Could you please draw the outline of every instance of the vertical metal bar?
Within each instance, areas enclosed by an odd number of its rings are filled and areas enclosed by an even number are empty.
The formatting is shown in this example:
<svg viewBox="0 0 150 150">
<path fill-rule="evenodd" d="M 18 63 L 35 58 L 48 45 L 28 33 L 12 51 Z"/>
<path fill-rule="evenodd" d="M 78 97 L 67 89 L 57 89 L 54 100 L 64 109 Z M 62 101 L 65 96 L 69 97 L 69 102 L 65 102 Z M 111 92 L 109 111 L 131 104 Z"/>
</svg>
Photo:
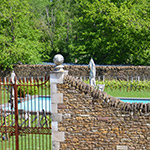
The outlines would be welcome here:
<svg viewBox="0 0 150 150">
<path fill-rule="evenodd" d="M 36 140 L 35 140 L 35 147 L 38 146 L 38 144 L 36 145 L 36 142 L 38 143 L 38 134 L 35 135 L 36 138 L 35 138 Z M 37 118 L 35 123 L 35 126 L 37 126 L 38 127 L 38 120 L 39 118 L 38 118 L 39 116 L 38 116 L 38 111 L 37 111 L 37 114 L 36 115 L 37 115 Z M 39 86 L 37 87 L 37 96 L 39 94 Z M 36 105 L 36 108 L 38 110 L 39 107 L 38 104 Z M 39 85 L 39 78 L 37 79 L 37 83 Z M 36 102 L 37 103 L 37 102 Z"/>
<path fill-rule="evenodd" d="M 49 100 L 45 99 L 45 103 L 46 111 L 46 116 L 47 118 L 48 105 L 48 101 Z M 47 83 L 46 85 L 47 81 L 45 84 L 45 96 L 47 96 Z M 44 149 L 48 149 L 47 144 L 48 143 L 47 138 L 48 135 L 45 135 L 46 141 L 46 148 Z M 45 79 L 46 81 L 46 77 L 45 75 Z M 48 123 L 48 122 L 47 121 L 47 123 Z"/>
<path fill-rule="evenodd" d="M 29 121 L 28 119 L 29 123 L 29 127 L 33 127 L 32 123 L 30 121 L 30 116 L 32 121 L 33 117 L 33 110 L 34 106 L 33 108 L 34 100 L 33 103 L 31 98 L 28 99 L 31 101 L 31 102 L 30 106 L 31 104 L 31 109 L 29 113 Z M 29 87 L 30 91 L 34 90 L 32 88 L 33 82 L 33 78 L 32 76 L 29 80 L 30 84 L 29 85 L 30 89 Z M 30 138 L 29 139 L 30 141 L 28 142 L 31 142 L 32 146 L 31 146 L 33 150 L 33 134 L 30 134 Z M 35 95 L 34 92 L 33 94 Z M 28 92 L 28 94 L 29 94 L 29 93 Z M 32 96 L 31 95 L 31 97 L 32 97 Z M 35 98 L 35 97 L 34 96 L 34 98 Z"/>
<path fill-rule="evenodd" d="M 42 96 L 42 110 L 44 110 L 42 115 L 44 116 L 44 113 L 45 109 L 43 104 L 44 98 L 44 93 L 43 92 L 44 88 L 43 87 L 46 85 L 42 85 L 42 93 L 41 92 Z M 42 134 L 42 149 L 44 149 L 44 134 Z M 45 80 L 43 76 L 42 82 L 45 82 Z M 40 124 L 42 125 L 42 128 L 44 128 L 43 125 L 44 124 Z M 43 123 L 45 121 L 41 122 Z M 43 119 L 44 119 L 44 118 L 43 117 Z"/>
<path fill-rule="evenodd" d="M 22 93 L 22 89 L 21 91 L 22 87 L 20 86 L 19 85 L 20 90 L 18 94 L 20 95 L 18 95 L 20 102 L 21 106 L 20 104 L 21 108 L 21 110 L 23 110 L 22 100 L 23 102 Z M 23 112 L 24 111 L 20 111 L 20 115 L 19 113 L 21 124 L 23 121 Z M 19 142 L 20 140 L 19 145 L 23 145 L 23 137 L 21 136 L 18 138 L 20 139 Z M 21 86 L 22 82 L 21 78 L 19 78 L 19 79 L 19 83 Z"/>
<path fill-rule="evenodd" d="M 51 135 L 49 136 L 50 138 L 50 143 L 49 141 L 50 145 L 50 149 L 52 150 L 52 116 L 50 111 L 49 118 L 50 116 L 50 122 L 51 120 L 50 124 L 51 130 Z M 52 101 L 50 101 L 50 106 L 52 112 Z M 51 94 L 50 90 L 51 92 L 50 86 L 49 84 L 49 95 Z M 49 83 L 50 81 L 50 75 L 49 77 Z M 51 83 L 50 82 L 50 84 L 51 84 Z"/>
<path fill-rule="evenodd" d="M 41 86 L 41 93 L 40 93 L 42 97 L 41 111 L 41 117 L 40 121 L 41 119 L 40 126 L 42 128 L 43 128 L 42 125 L 42 120 L 41 120 L 43 117 L 43 110 L 42 112 L 43 108 L 43 85 L 44 79 L 43 81 L 44 78 L 42 76 L 41 81 L 42 85 Z M 43 150 L 43 134 L 41 134 L 40 139 L 41 143 L 41 147 Z"/>
<path fill-rule="evenodd" d="M 48 81 L 49 85 L 48 83 L 48 88 L 49 102 L 49 106 L 50 110 L 49 108 L 49 114 L 48 112 L 49 116 L 49 122 L 48 127 L 52 128 L 51 127 L 51 113 L 50 115 L 51 109 L 51 105 L 50 92 L 50 76 L 48 76 Z M 48 149 L 52 150 L 51 147 L 51 135 L 48 135 L 48 141 L 49 139 L 48 144 L 49 142 L 48 146 Z M 51 130 L 51 129 L 50 128 L 50 130 Z"/>
<path fill-rule="evenodd" d="M 26 78 L 24 76 L 23 81 L 22 87 L 23 89 L 23 97 L 26 102 L 28 100 L 26 99 L 25 98 L 25 88 L 27 90 L 25 86 L 25 84 Z M 25 148 L 24 146 L 25 150 L 27 149 L 27 145 L 26 138 L 27 140 L 27 135 L 25 133 L 24 142 Z M 26 121 L 26 113 L 27 109 L 25 112 L 24 110 L 24 117 Z M 25 111 L 26 106 L 27 108 L 27 103 L 25 106 L 24 104 L 24 109 Z M 27 126 L 27 122 L 25 122 L 24 126 L 26 127 Z"/>
<path fill-rule="evenodd" d="M 7 99 L 9 103 L 10 98 L 9 93 L 10 95 L 10 86 L 7 85 Z M 8 126 L 10 126 L 10 111 L 9 109 L 8 122 Z M 9 136 L 7 136 L 8 140 L 8 147 L 10 150 L 10 140 Z M 7 77 L 7 84 L 9 84 L 9 79 Z"/>
<path fill-rule="evenodd" d="M 38 101 L 37 93 L 38 95 L 38 87 L 36 86 L 34 86 L 34 92 L 35 90 L 34 99 L 36 99 L 36 101 L 34 101 L 34 105 L 35 111 L 34 109 L 35 113 L 37 109 L 38 111 L 37 101 L 38 103 L 37 99 Z M 37 139 L 38 135 L 36 134 L 34 134 L 35 140 L 35 145 L 34 146 L 35 150 L 37 149 L 37 145 L 36 142 L 37 144 Z M 38 78 L 36 79 L 34 79 L 33 82 L 34 85 L 39 84 L 39 82 Z M 37 120 L 40 118 L 37 118 L 35 122 L 34 127 L 37 127 Z M 36 94 L 36 95 L 35 96 L 35 94 Z M 38 113 L 38 112 L 37 111 L 37 113 Z M 39 117 L 39 116 L 38 115 L 38 117 Z"/>
<path fill-rule="evenodd" d="M 30 92 L 30 90 L 32 91 L 32 89 L 30 89 L 32 86 L 31 85 L 32 83 L 31 83 L 32 81 L 29 81 L 28 78 L 25 78 L 25 85 L 27 87 L 27 91 L 25 91 L 26 93 L 25 93 L 25 96 L 26 96 L 26 94 L 29 95 Z M 28 120 L 28 122 L 27 122 L 27 127 L 31 127 L 29 126 L 29 121 L 31 120 L 29 118 L 30 117 L 29 103 L 30 103 L 30 101 L 29 100 L 31 100 L 31 102 L 32 102 L 32 98 L 30 99 L 29 97 L 27 97 L 27 101 L 28 103 L 27 103 L 27 113 L 26 113 L 27 118 L 26 118 Z M 27 135 L 27 143 L 29 144 L 27 145 L 27 149 L 29 149 L 30 146 L 30 134 Z M 31 109 L 32 109 L 32 103 L 31 103 Z M 30 83 L 29 82 L 30 82 Z M 31 96 L 32 97 L 32 96 Z"/>
<path fill-rule="evenodd" d="M 15 95 L 12 95 L 12 92 L 14 92 L 14 87 L 12 81 L 11 81 L 11 105 L 13 105 L 13 107 L 11 106 L 13 108 L 11 109 L 12 116 L 11 117 L 14 123 L 14 110 L 13 109 L 15 106 L 14 106 L 14 102 L 15 100 L 13 96 Z M 15 138 L 12 133 L 12 149 L 14 150 L 15 144 L 14 143 L 15 143 Z M 12 90 L 13 90 L 13 91 Z M 13 97 L 13 98 L 12 98 Z M 13 126 L 13 125 L 12 125 Z"/>
<path fill-rule="evenodd" d="M 37 114 L 37 124 L 39 128 L 40 126 L 40 111 L 39 113 L 40 108 L 39 104 L 39 100 L 37 97 L 37 103 L 36 101 L 37 105 L 37 111 L 38 109 Z M 40 86 L 38 86 L 38 97 L 39 97 L 40 90 Z M 39 80 L 38 84 L 42 83 L 41 82 L 39 78 L 38 82 Z M 40 141 L 39 140 L 39 145 L 40 145 Z M 40 137 L 39 138 L 40 140 Z M 40 147 L 40 146 L 39 146 L 39 147 Z"/>
<path fill-rule="evenodd" d="M 37 134 L 34 135 L 35 139 L 35 145 L 34 144 L 35 150 L 36 150 L 36 146 L 37 146 L 39 145 L 36 145 L 37 141 Z M 37 113 L 37 119 L 35 121 L 34 127 L 38 126 L 37 125 L 38 119 L 38 111 Z M 35 107 L 35 111 L 36 109 L 37 111 L 38 107 L 36 104 L 37 102 L 34 103 Z M 38 86 L 37 89 L 35 88 L 34 86 L 35 90 L 38 90 L 36 92 L 37 95 L 39 88 Z M 39 84 L 39 81 L 37 77 L 36 83 Z M 35 81 L 34 79 L 34 83 L 35 85 Z M 35 96 L 35 98 L 36 98 L 36 97 Z M 35 115 L 36 115 L 36 114 L 35 113 Z"/>
<path fill-rule="evenodd" d="M 15 99 L 15 132 L 16 146 L 16 150 L 19 150 L 19 136 L 18 123 L 18 90 L 16 78 L 15 79 L 14 87 Z"/>
<path fill-rule="evenodd" d="M 10 100 L 11 108 L 11 112 L 12 126 L 14 126 L 13 123 L 15 123 L 14 120 L 14 116 L 15 116 L 13 108 L 14 110 L 15 108 L 15 97 L 14 99 L 15 95 L 14 88 L 15 79 L 14 81 L 15 75 L 14 73 L 11 73 L 11 80 L 10 81 L 11 85 L 11 89 L 10 93 L 11 91 L 10 95 L 11 93 Z M 16 135 L 12 135 L 14 134 L 13 132 L 11 136 L 12 136 L 12 141 L 11 139 L 12 143 L 11 146 L 12 144 L 12 149 L 14 150 L 15 146 L 15 138 L 14 140 L 15 136 Z"/>
<path fill-rule="evenodd" d="M 4 123 L 3 123 L 6 128 L 6 101 L 5 103 L 6 97 L 6 86 L 4 86 L 4 94 L 3 92 L 4 98 L 4 114 L 3 119 L 4 117 Z M 6 130 L 4 135 L 5 145 L 4 143 L 5 147 L 4 145 L 5 149 L 6 150 Z M 4 79 L 4 83 L 3 81 L 4 85 L 6 85 L 6 76 Z"/>
</svg>

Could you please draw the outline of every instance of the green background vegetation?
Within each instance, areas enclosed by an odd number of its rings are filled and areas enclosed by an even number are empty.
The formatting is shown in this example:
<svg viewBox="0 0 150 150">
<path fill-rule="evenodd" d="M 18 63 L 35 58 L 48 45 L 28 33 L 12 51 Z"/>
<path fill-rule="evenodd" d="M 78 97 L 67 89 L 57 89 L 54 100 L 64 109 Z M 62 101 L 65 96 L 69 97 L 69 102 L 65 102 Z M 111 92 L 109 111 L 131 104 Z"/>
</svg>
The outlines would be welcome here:
<svg viewBox="0 0 150 150">
<path fill-rule="evenodd" d="M 100 82 L 96 84 L 105 84 L 105 92 L 112 96 L 117 97 L 133 97 L 146 98 L 150 98 L 150 81 L 136 81 L 134 80 L 133 82 L 131 81 L 114 80 L 110 81 L 106 80 L 105 82 Z"/>
<path fill-rule="evenodd" d="M 76 59 L 80 63 L 89 63 L 90 57 L 94 58 L 95 63 L 100 64 L 123 64 L 146 65 L 150 64 L 150 20 L 150 0 L 76 0 L 5 0 L 0 0 L 0 68 L 5 69 L 20 61 L 24 64 L 33 64 L 40 63 L 44 61 L 52 61 L 53 57 L 56 53 L 61 53 L 65 58 L 65 62 L 75 62 Z"/>
<path fill-rule="evenodd" d="M 136 80 L 131 81 L 115 80 L 107 80 L 103 81 L 96 81 L 97 86 L 99 84 L 105 84 L 104 92 L 105 92 L 110 95 L 116 97 L 132 97 L 149 98 L 150 96 L 150 81 L 134 81 Z M 88 83 L 89 83 L 89 80 L 83 82 Z"/>
</svg>

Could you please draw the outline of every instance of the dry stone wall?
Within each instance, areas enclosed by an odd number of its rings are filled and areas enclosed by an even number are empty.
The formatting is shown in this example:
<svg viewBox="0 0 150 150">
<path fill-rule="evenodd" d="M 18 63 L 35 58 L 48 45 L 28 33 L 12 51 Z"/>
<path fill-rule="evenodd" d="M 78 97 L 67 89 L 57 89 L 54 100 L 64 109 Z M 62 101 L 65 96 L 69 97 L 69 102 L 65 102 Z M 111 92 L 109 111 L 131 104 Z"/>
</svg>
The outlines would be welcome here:
<svg viewBox="0 0 150 150">
<path fill-rule="evenodd" d="M 150 150 L 150 105 L 148 104 L 145 105 L 131 104 L 124 103 L 117 99 L 110 96 L 105 93 L 101 92 L 86 84 L 74 78 L 69 76 L 65 76 L 64 80 L 64 84 L 58 86 L 58 91 L 64 94 L 64 103 L 59 105 L 58 106 L 58 111 L 63 114 L 63 119 L 61 123 L 59 123 L 59 132 L 65 132 L 65 142 L 61 142 L 60 149 L 63 150 L 118 150 L 122 149 L 135 150 Z"/>
<path fill-rule="evenodd" d="M 58 104 L 58 113 L 62 114 L 62 122 L 59 122 L 58 127 L 59 132 L 65 133 L 65 141 L 60 143 L 60 149 L 63 150 L 118 150 L 122 149 L 135 150 L 150 150 L 150 104 L 140 104 L 142 103 L 134 104 L 124 103 L 121 101 L 95 89 L 89 85 L 86 84 L 81 81 L 74 78 L 70 76 L 64 76 L 64 83 L 57 86 L 58 92 L 63 93 L 63 104 Z M 143 75 L 148 76 L 150 73 L 150 66 L 119 66 L 101 66 L 97 68 L 97 73 L 101 75 L 112 75 L 119 74 L 120 76 L 133 75 Z M 18 77 L 34 77 L 43 76 L 53 70 L 53 66 L 49 65 L 17 65 L 13 68 L 15 72 Z M 65 66 L 65 70 L 69 70 L 69 74 L 75 76 L 85 76 L 89 74 L 89 68 L 86 66 Z M 1 72 L 1 76 L 9 76 L 11 72 L 7 70 L 6 72 Z"/>
<path fill-rule="evenodd" d="M 96 66 L 96 72 L 97 76 L 103 76 L 111 78 L 111 76 L 117 76 L 117 78 L 122 79 L 127 79 L 128 75 L 130 78 L 131 76 L 135 77 L 136 76 L 140 76 L 141 78 L 145 77 L 150 77 L 150 66 Z M 43 76 L 53 70 L 54 66 L 52 65 L 14 65 L 14 70 L 17 76 L 22 77 L 31 77 Z M 89 75 L 90 69 L 85 65 L 65 65 L 64 69 L 69 71 L 69 75 L 74 76 L 79 76 L 77 77 L 84 76 L 88 77 Z M 10 74 L 11 70 L 2 71 L 1 69 L 0 74 L 0 76 L 3 77 L 10 76 Z"/>
</svg>

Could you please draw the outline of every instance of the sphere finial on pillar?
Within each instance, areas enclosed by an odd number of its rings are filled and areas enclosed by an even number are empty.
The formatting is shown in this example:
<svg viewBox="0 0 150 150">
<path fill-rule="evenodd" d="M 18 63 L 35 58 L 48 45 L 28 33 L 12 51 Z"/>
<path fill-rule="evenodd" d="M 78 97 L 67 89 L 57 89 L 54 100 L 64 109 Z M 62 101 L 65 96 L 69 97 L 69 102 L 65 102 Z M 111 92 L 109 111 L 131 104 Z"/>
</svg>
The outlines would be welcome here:
<svg viewBox="0 0 150 150">
<path fill-rule="evenodd" d="M 64 57 L 60 54 L 58 54 L 54 56 L 53 61 L 56 65 L 55 66 L 54 70 L 57 71 L 64 71 L 63 67 L 65 66 L 62 65 L 64 61 Z"/>
</svg>

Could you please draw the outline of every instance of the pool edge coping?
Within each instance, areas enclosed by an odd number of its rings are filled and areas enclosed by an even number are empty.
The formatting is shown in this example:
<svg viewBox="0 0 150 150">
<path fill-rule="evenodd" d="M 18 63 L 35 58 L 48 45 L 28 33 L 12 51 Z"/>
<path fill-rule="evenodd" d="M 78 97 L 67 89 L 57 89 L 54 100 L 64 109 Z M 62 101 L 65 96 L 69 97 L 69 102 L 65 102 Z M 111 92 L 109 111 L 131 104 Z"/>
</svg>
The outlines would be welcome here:
<svg viewBox="0 0 150 150">
<path fill-rule="evenodd" d="M 128 99 L 126 100 L 130 99 L 137 100 L 137 99 L 140 100 L 150 100 L 150 98 L 145 98 L 133 97 L 115 97 L 118 99 Z"/>
</svg>

